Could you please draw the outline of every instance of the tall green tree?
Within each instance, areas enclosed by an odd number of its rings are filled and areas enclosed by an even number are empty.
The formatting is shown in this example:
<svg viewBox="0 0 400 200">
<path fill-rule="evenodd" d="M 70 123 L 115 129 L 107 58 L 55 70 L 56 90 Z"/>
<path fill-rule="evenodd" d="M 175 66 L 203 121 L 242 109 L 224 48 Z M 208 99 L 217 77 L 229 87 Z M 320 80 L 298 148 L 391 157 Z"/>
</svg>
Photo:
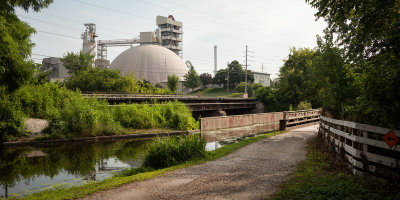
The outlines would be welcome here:
<svg viewBox="0 0 400 200">
<path fill-rule="evenodd" d="M 69 74 L 75 74 L 81 71 L 84 71 L 90 69 L 88 68 L 92 68 L 94 56 L 88 53 L 84 53 L 83 51 L 78 52 L 80 53 L 67 52 L 67 54 L 60 60 L 63 62 L 64 66 L 68 71 Z"/>
<path fill-rule="evenodd" d="M 227 85 L 227 80 L 228 74 L 229 72 L 229 84 L 230 88 L 234 88 L 240 83 L 245 81 L 245 71 L 242 66 L 238 61 L 234 60 L 228 65 L 228 69 L 222 69 L 218 71 L 214 77 L 212 82 L 215 84 L 219 84 L 224 85 L 225 88 Z M 253 83 L 254 81 L 254 74 L 250 71 L 252 70 L 247 70 L 247 79 L 248 83 Z"/>
<path fill-rule="evenodd" d="M 314 57 L 315 51 L 307 48 L 301 49 L 291 48 L 288 58 L 284 61 L 284 65 L 280 69 L 279 77 L 277 87 L 279 94 L 282 98 L 280 100 L 284 107 L 288 109 L 290 105 L 295 106 L 299 104 L 302 100 L 307 100 L 315 95 L 315 91 L 311 90 L 309 80 L 311 80 L 312 62 Z M 311 101 L 312 104 L 319 104 L 319 103 Z"/>
<path fill-rule="evenodd" d="M 187 74 L 184 75 L 184 81 L 185 79 L 184 85 L 192 90 L 195 88 L 200 86 L 201 84 L 199 75 L 198 75 L 193 66 L 191 66 L 191 67 Z"/>
<path fill-rule="evenodd" d="M 167 84 L 168 88 L 173 92 L 171 93 L 176 93 L 177 87 L 178 89 L 179 78 L 175 75 L 168 75 L 167 80 Z"/>
<path fill-rule="evenodd" d="M 38 12 L 42 9 L 47 7 L 53 0 L 2 0 L 0 3 L 0 85 L 4 87 L 9 91 L 14 91 L 33 77 L 35 66 L 34 62 L 29 59 L 31 55 L 31 50 L 34 45 L 31 41 L 30 36 L 36 31 L 26 23 L 20 20 L 15 13 L 15 9 L 18 7 L 23 9 L 27 12 L 31 9 L 36 12 Z"/>
<path fill-rule="evenodd" d="M 359 92 L 353 105 L 349 105 L 346 110 L 349 120 L 353 120 L 365 123 L 393 128 L 400 128 L 398 121 L 400 120 L 400 21 L 400 0 L 372 0 L 368 1 L 360 0 L 346 1 L 342 0 L 338 1 L 334 0 L 305 0 L 319 11 L 315 14 L 317 18 L 323 18 L 328 24 L 327 31 L 334 33 L 337 37 L 338 42 L 345 51 L 346 59 L 350 63 L 348 76 L 354 79 L 354 85 Z"/>
</svg>

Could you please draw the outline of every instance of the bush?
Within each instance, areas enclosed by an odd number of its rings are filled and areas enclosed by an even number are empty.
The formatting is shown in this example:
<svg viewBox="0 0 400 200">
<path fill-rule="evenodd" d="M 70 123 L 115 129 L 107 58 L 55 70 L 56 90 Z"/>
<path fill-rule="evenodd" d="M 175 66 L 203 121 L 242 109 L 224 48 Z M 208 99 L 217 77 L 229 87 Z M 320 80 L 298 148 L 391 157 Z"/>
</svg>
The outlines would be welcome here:
<svg viewBox="0 0 400 200">
<path fill-rule="evenodd" d="M 311 103 L 310 103 L 306 101 L 302 101 L 298 104 L 297 109 L 298 110 L 303 110 L 312 109 L 312 107 Z"/>
<path fill-rule="evenodd" d="M 0 142 L 10 141 L 11 140 L 15 137 L 19 137 L 23 135 L 25 131 L 24 124 L 24 117 L 25 117 L 23 113 L 20 109 L 20 105 L 19 102 L 14 100 L 9 96 L 4 93 L 4 91 L 1 91 L 0 98 Z"/>
<path fill-rule="evenodd" d="M 191 136 L 172 137 L 162 138 L 158 138 L 152 143 L 148 146 L 145 153 L 144 164 L 142 164 L 146 167 L 151 167 L 155 169 L 165 168 L 182 163 L 186 162 L 194 158 L 200 158 L 204 157 L 206 153 L 205 148 L 206 143 L 205 139 L 197 135 Z"/>
<path fill-rule="evenodd" d="M 22 109 L 27 115 L 31 117 L 42 118 L 48 118 L 49 114 L 60 108 L 65 106 L 65 101 L 70 98 L 74 96 L 80 96 L 80 92 L 75 92 L 68 90 L 53 83 L 46 83 L 42 85 L 26 85 L 22 87 L 14 93 L 16 100 L 21 102 Z"/>
<path fill-rule="evenodd" d="M 141 129 L 146 128 L 169 128 L 179 130 L 188 130 L 197 129 L 199 126 L 198 122 L 193 118 L 190 110 L 187 106 L 180 102 L 175 101 L 159 104 L 155 103 L 151 106 L 144 104 L 122 104 L 113 108 L 113 114 L 116 120 L 121 123 L 124 127 L 131 128 Z"/>
<path fill-rule="evenodd" d="M 235 89 L 237 92 L 244 93 L 245 91 L 245 82 L 242 82 L 236 86 Z M 253 90 L 252 85 L 251 83 L 247 83 L 247 92 L 249 97 L 253 96 Z"/>
<path fill-rule="evenodd" d="M 59 110 L 54 110 L 49 117 L 49 125 L 45 131 L 52 134 L 60 134 L 64 136 L 88 136 L 105 135 L 118 134 L 122 132 L 120 124 L 115 121 L 107 102 L 98 100 L 94 98 L 84 98 L 80 96 L 74 96 L 65 100 L 65 106 L 60 108 Z"/>
</svg>

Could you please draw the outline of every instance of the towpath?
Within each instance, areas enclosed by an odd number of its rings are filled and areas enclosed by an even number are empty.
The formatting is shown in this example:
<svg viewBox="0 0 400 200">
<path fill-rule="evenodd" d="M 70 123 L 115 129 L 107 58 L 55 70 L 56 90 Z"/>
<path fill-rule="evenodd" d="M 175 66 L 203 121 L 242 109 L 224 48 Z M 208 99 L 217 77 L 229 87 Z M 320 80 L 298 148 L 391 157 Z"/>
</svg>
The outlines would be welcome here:
<svg viewBox="0 0 400 200">
<path fill-rule="evenodd" d="M 267 198 L 278 190 L 278 185 L 287 180 L 290 174 L 295 168 L 297 163 L 305 159 L 306 149 L 306 139 L 316 135 L 317 131 L 317 125 L 295 129 L 283 134 L 277 135 L 244 147 L 222 158 L 199 165 L 171 172 L 149 180 L 127 184 L 117 188 L 105 191 L 100 191 L 83 199 L 190 199 L 263 199 Z"/>
</svg>

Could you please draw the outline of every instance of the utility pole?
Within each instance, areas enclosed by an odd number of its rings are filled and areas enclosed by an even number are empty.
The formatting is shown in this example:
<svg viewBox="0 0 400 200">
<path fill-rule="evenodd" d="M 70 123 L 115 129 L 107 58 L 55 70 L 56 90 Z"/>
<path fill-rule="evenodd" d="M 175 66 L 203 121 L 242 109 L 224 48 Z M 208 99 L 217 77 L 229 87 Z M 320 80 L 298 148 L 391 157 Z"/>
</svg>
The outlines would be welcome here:
<svg viewBox="0 0 400 200">
<path fill-rule="evenodd" d="M 247 88 L 247 69 L 248 63 L 247 65 L 248 57 L 248 47 L 246 44 L 246 53 L 245 57 L 246 55 L 245 66 L 245 89 L 244 98 L 247 98 L 248 97 Z"/>
<path fill-rule="evenodd" d="M 229 74 L 229 62 L 227 62 L 227 78 L 226 76 L 227 84 L 227 95 L 229 95 L 229 77 L 230 79 Z"/>
</svg>

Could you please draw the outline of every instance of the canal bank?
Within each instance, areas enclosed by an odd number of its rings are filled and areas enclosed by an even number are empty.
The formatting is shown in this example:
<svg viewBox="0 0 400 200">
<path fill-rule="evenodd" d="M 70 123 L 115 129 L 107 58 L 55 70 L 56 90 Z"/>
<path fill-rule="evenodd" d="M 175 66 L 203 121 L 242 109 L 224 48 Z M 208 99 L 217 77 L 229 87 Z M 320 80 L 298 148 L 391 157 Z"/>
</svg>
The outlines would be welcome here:
<svg viewBox="0 0 400 200">
<path fill-rule="evenodd" d="M 66 188 L 64 187 L 58 187 L 52 189 L 54 190 L 45 191 L 38 193 L 32 194 L 26 197 L 26 199 L 70 199 L 82 197 L 91 194 L 98 191 L 112 188 L 128 183 L 144 180 L 150 179 L 162 174 L 179 169 L 185 168 L 190 166 L 197 165 L 209 161 L 214 160 L 233 152 L 239 148 L 255 142 L 272 136 L 281 133 L 279 132 L 273 132 L 252 137 L 241 140 L 235 143 L 224 146 L 214 151 L 208 152 L 206 158 L 193 160 L 187 163 L 171 167 L 153 171 L 138 174 L 130 176 L 120 177 L 111 177 L 106 179 L 102 181 L 91 182 L 80 186 L 74 186 Z"/>
</svg>

